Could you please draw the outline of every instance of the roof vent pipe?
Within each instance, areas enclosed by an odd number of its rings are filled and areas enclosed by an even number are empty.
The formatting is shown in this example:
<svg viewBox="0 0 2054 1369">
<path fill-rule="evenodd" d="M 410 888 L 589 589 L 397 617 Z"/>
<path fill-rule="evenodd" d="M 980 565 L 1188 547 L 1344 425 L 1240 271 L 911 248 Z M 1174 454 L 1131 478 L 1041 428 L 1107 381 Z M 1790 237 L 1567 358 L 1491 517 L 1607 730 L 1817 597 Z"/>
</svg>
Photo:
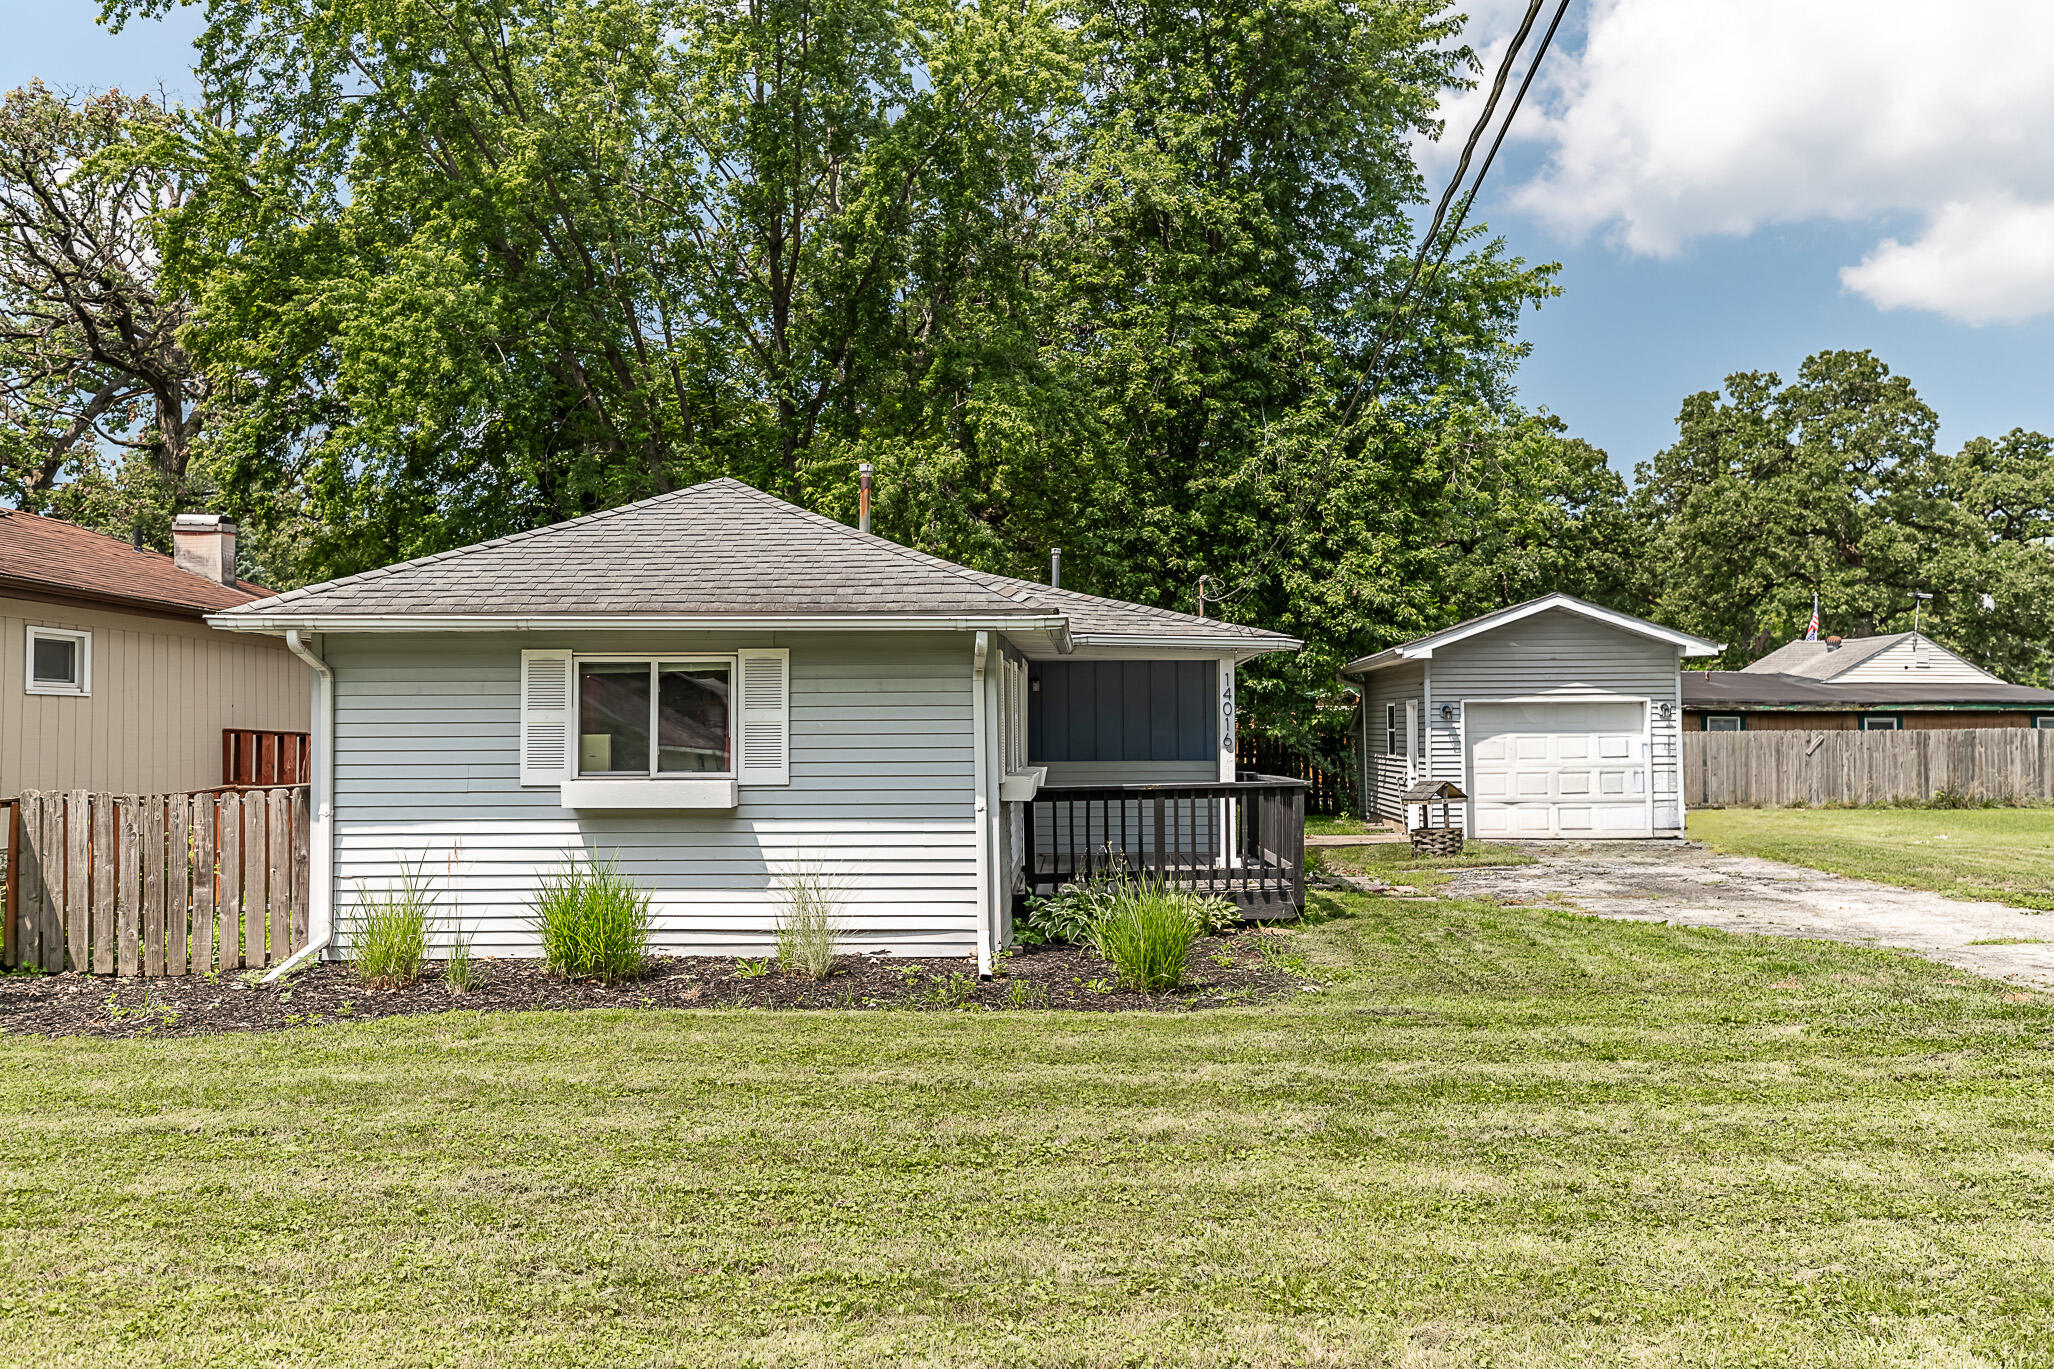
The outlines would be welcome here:
<svg viewBox="0 0 2054 1369">
<path fill-rule="evenodd" d="M 859 464 L 858 472 L 859 492 L 859 531 L 865 533 L 870 531 L 870 513 L 873 482 L 873 464 L 866 461 Z"/>
<path fill-rule="evenodd" d="M 1062 551 L 1060 547 L 1052 547 L 1050 553 L 1050 576 L 1049 583 L 1052 588 L 1060 588 L 1060 578 Z"/>
</svg>

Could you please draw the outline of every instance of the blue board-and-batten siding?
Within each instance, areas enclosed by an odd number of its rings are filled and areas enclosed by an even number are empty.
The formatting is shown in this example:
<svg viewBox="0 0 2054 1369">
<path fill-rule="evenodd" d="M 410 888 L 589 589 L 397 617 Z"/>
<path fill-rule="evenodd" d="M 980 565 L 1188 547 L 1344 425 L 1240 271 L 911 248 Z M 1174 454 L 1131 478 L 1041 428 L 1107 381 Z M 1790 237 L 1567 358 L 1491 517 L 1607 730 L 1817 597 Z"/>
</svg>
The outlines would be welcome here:
<svg viewBox="0 0 2054 1369">
<path fill-rule="evenodd" d="M 854 948 L 904 954 L 973 955 L 978 917 L 970 641 L 966 634 L 810 636 L 539 635 L 329 636 L 323 650 L 336 675 L 336 917 L 345 936 L 359 886 L 385 888 L 416 862 L 442 898 L 439 909 L 482 954 L 534 954 L 529 907 L 539 881 L 575 851 L 618 857 L 621 868 L 652 894 L 658 950 L 691 954 L 762 954 L 777 921 L 773 874 L 796 860 L 823 861 L 845 884 L 848 937 Z M 742 789 L 739 807 L 729 812 L 578 813 L 560 807 L 555 788 L 523 788 L 517 780 L 520 650 L 563 646 L 590 652 L 726 651 L 743 645 L 791 648 L 791 785 Z"/>
<path fill-rule="evenodd" d="M 1033 763 L 1206 762 L 1216 767 L 1218 666 L 1212 660 L 1046 661 L 1030 665 L 1032 686 L 1029 701 L 1030 751 Z"/>
</svg>

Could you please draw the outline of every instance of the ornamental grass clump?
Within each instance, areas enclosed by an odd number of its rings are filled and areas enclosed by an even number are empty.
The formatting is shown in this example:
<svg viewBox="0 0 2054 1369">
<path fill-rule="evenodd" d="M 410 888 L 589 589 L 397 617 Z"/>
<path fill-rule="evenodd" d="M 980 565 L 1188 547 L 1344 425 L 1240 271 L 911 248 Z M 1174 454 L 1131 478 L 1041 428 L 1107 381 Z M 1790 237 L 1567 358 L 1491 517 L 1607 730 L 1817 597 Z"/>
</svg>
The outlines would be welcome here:
<svg viewBox="0 0 2054 1369">
<path fill-rule="evenodd" d="M 1124 885 L 1115 893 L 1103 915 L 1092 925 L 1090 936 L 1093 949 L 1114 966 L 1119 984 L 1129 990 L 1146 993 L 1166 992 L 1183 984 L 1188 953 L 1206 929 L 1196 898 L 1153 881 Z"/>
<path fill-rule="evenodd" d="M 427 953 L 429 933 L 436 898 L 418 865 L 404 867 L 398 887 L 374 891 L 359 883 L 355 913 L 348 926 L 355 978 L 368 987 L 394 987 L 414 983 L 420 976 Z"/>
<path fill-rule="evenodd" d="M 561 873 L 546 877 L 536 899 L 533 919 L 549 971 L 560 978 L 614 982 L 638 976 L 647 962 L 652 932 L 649 895 L 619 871 L 615 859 L 602 863 L 572 860 Z"/>
<path fill-rule="evenodd" d="M 821 864 L 801 861 L 778 877 L 778 887 L 783 903 L 777 930 L 777 961 L 781 970 L 823 981 L 831 975 L 842 925 L 841 909 L 845 892 L 837 880 Z"/>
</svg>

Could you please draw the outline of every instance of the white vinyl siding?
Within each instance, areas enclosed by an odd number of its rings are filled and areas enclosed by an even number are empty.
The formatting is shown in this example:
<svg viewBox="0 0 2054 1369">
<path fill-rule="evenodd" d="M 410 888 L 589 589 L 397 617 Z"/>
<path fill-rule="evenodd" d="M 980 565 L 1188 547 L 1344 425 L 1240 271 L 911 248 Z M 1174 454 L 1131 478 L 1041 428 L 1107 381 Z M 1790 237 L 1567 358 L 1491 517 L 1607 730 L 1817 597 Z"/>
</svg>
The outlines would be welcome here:
<svg viewBox="0 0 2054 1369">
<path fill-rule="evenodd" d="M 1999 678 L 1976 667 L 1951 651 L 1928 639 L 1919 636 L 1906 639 L 1828 678 L 1832 684 L 1892 683 L 1999 683 Z"/>
<path fill-rule="evenodd" d="M 1659 833 L 1681 830 L 1679 657 L 1673 645 L 1602 624 L 1564 610 L 1550 610 L 1436 651 L 1430 666 L 1431 699 L 1424 725 L 1429 739 L 1430 777 L 1469 786 L 1461 750 L 1461 716 L 1443 722 L 1441 706 L 1477 699 L 1545 698 L 1551 700 L 1646 698 L 1653 702 L 1652 743 L 1654 829 Z M 1671 715 L 1663 720 L 1659 709 L 1666 700 Z"/>
<path fill-rule="evenodd" d="M 567 634 L 566 635 L 327 636 L 323 651 L 336 674 L 336 904 L 338 927 L 346 933 L 359 882 L 375 889 L 399 878 L 402 863 L 418 862 L 479 954 L 535 954 L 527 910 L 539 880 L 579 850 L 619 858 L 622 869 L 652 893 L 659 951 L 710 955 L 765 954 L 777 916 L 771 876 L 798 858 L 823 860 L 846 884 L 851 947 L 900 954 L 973 955 L 977 922 L 970 666 L 967 634 L 741 636 L 734 634 Z M 604 653 L 733 652 L 789 646 L 789 784 L 742 788 L 737 809 L 719 812 L 577 812 L 560 807 L 556 791 L 519 784 L 522 648 Z"/>
</svg>

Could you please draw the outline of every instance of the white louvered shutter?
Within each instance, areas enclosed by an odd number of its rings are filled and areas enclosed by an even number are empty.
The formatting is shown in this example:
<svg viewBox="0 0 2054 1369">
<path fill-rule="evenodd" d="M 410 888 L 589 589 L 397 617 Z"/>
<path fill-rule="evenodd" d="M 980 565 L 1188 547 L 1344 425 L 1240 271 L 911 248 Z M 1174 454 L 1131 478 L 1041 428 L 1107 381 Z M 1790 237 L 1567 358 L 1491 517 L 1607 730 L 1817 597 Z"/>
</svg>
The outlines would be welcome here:
<svg viewBox="0 0 2054 1369">
<path fill-rule="evenodd" d="M 525 786 L 560 785 L 570 777 L 574 738 L 575 687 L 572 654 L 569 650 L 523 650 L 522 655 L 520 738 L 520 783 Z"/>
<path fill-rule="evenodd" d="M 789 649 L 745 649 L 738 652 L 739 680 L 737 778 L 741 785 L 786 785 L 790 783 Z"/>
</svg>

